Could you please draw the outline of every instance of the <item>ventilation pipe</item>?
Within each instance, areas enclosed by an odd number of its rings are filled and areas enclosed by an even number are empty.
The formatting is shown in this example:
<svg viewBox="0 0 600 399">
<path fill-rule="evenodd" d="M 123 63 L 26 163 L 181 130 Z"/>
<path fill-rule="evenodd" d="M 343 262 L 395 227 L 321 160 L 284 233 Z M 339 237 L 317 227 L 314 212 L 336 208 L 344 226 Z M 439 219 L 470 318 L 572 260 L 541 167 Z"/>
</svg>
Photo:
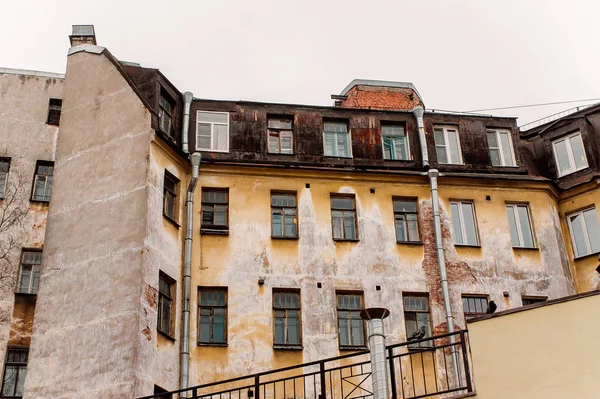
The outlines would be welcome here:
<svg viewBox="0 0 600 399">
<path fill-rule="evenodd" d="M 440 208 L 438 190 L 438 183 L 439 171 L 436 169 L 429 169 L 429 162 L 423 117 L 424 113 L 424 109 L 420 106 L 413 109 L 412 111 L 417 121 L 421 149 L 423 162 L 423 167 L 428 170 L 427 174 L 429 178 L 432 203 L 435 242 L 441 286 L 448 332 L 452 334 L 455 330 L 449 288 L 445 258 L 443 247 L 441 223 Z M 456 351 L 456 345 L 451 345 L 453 367 L 458 384 L 460 383 L 460 379 L 458 363 L 458 355 Z M 455 335 L 450 335 L 449 339 L 451 344 L 456 344 L 456 339 Z"/>
<path fill-rule="evenodd" d="M 186 209 L 186 227 L 184 250 L 184 271 L 183 275 L 184 297 L 182 316 L 182 333 L 180 375 L 180 389 L 184 389 L 188 387 L 189 375 L 189 368 L 190 310 L 191 286 L 191 267 L 192 251 L 193 229 L 193 202 L 195 189 L 199 174 L 199 169 L 201 158 L 201 153 L 195 152 L 190 157 L 192 168 L 192 176 L 187 190 Z M 182 398 L 188 397 L 186 393 L 182 392 L 180 396 Z"/>
<path fill-rule="evenodd" d="M 182 149 L 184 153 L 189 154 L 188 141 L 189 118 L 190 112 L 191 103 L 193 98 L 193 94 L 188 91 L 183 94 L 184 100 L 184 108 L 182 128 Z"/>
<path fill-rule="evenodd" d="M 390 311 L 384 308 L 369 308 L 361 311 L 360 315 L 363 320 L 367 320 L 369 349 L 370 351 L 372 379 L 373 399 L 389 399 L 388 388 L 388 368 L 387 366 L 384 327 L 383 320 L 390 315 Z"/>
</svg>

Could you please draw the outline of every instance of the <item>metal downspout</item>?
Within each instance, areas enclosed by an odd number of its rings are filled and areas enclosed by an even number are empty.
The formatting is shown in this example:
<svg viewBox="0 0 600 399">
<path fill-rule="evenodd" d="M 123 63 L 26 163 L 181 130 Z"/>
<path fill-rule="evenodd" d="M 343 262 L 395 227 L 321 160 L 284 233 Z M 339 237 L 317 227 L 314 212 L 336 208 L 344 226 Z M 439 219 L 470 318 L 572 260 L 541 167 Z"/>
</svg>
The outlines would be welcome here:
<svg viewBox="0 0 600 399">
<path fill-rule="evenodd" d="M 389 316 L 390 312 L 384 308 L 369 308 L 361 311 L 360 315 L 363 320 L 367 320 L 368 330 L 368 339 L 370 354 L 372 379 L 372 385 L 373 399 L 390 399 L 388 388 L 389 383 L 388 378 L 388 362 L 386 356 L 385 336 L 383 319 Z"/>
<path fill-rule="evenodd" d="M 182 149 L 184 153 L 189 154 L 188 141 L 189 118 L 190 112 L 191 103 L 193 98 L 193 94 L 188 91 L 183 94 L 184 100 L 184 107 L 182 129 Z"/>
<path fill-rule="evenodd" d="M 192 165 L 192 176 L 187 190 L 186 209 L 186 227 L 184 250 L 184 261 L 183 284 L 184 289 L 183 296 L 182 327 L 180 377 L 180 389 L 184 389 L 188 387 L 189 375 L 189 359 L 190 319 L 191 278 L 192 241 L 193 239 L 193 202 L 195 189 L 199 174 L 199 167 L 201 159 L 201 153 L 195 152 L 190 157 Z M 188 393 L 182 392 L 180 398 L 186 398 Z"/>
<path fill-rule="evenodd" d="M 428 169 L 427 174 L 429 178 L 432 203 L 435 242 L 441 286 L 444 304 L 448 333 L 453 333 L 455 329 L 451 303 L 449 287 L 443 247 L 440 210 L 438 190 L 438 183 L 439 171 L 436 169 L 429 169 L 429 160 L 423 119 L 424 111 L 423 107 L 417 107 L 412 110 L 417 122 L 424 168 Z M 456 350 L 456 345 L 451 345 L 453 367 L 458 386 L 460 383 L 460 379 L 458 363 L 458 356 Z M 450 344 L 456 344 L 456 339 L 455 335 L 449 335 Z"/>
</svg>

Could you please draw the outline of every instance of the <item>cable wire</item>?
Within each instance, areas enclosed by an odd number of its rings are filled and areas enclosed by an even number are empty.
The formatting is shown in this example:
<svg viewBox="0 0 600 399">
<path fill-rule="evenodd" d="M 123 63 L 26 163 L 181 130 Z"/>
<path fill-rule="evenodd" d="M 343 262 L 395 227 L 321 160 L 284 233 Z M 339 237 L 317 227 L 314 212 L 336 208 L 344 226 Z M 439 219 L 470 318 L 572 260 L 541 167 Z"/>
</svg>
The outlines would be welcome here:
<svg viewBox="0 0 600 399">
<path fill-rule="evenodd" d="M 484 109 L 480 109 L 468 111 L 462 111 L 465 113 L 472 113 L 484 111 L 490 111 L 501 110 L 534 107 L 551 105 L 555 105 L 571 103 L 583 102 L 594 101 L 600 101 L 600 98 L 594 98 L 592 99 L 576 100 L 556 102 L 544 103 L 533 104 L 513 106 L 493 108 Z"/>
</svg>

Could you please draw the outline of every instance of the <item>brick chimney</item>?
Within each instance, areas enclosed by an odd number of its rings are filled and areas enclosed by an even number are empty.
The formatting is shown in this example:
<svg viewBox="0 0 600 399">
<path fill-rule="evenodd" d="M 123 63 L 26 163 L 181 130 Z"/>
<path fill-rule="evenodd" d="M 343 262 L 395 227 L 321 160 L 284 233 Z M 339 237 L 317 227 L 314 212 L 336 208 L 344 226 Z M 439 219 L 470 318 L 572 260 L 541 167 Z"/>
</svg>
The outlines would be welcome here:
<svg viewBox="0 0 600 399">
<path fill-rule="evenodd" d="M 96 40 L 95 33 L 93 25 L 72 25 L 72 33 L 69 37 L 70 41 L 72 47 L 83 44 L 88 44 L 97 45 Z"/>
<path fill-rule="evenodd" d="M 332 95 L 332 99 L 336 100 L 335 106 L 346 108 L 378 109 L 382 110 L 411 110 L 417 106 L 424 106 L 422 99 L 413 84 L 408 82 L 402 82 L 370 80 L 355 79 L 344 89 L 340 95 Z"/>
</svg>

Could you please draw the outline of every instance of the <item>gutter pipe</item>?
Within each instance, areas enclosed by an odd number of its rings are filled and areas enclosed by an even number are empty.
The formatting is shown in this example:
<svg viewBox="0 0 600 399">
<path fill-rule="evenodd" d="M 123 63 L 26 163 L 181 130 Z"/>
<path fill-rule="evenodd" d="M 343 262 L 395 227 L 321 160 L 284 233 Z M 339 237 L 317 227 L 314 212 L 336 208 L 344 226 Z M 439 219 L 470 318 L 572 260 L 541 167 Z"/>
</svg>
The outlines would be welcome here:
<svg viewBox="0 0 600 399">
<path fill-rule="evenodd" d="M 192 251 L 193 229 L 193 202 L 195 189 L 199 174 L 199 169 L 201 158 L 200 152 L 195 152 L 190 157 L 192 168 L 192 176 L 187 190 L 186 209 L 186 227 L 184 250 L 184 270 L 183 274 L 184 298 L 182 314 L 182 334 L 180 373 L 180 389 L 188 388 L 189 376 L 190 316 L 191 280 L 191 267 Z M 181 391 L 180 398 L 187 398 L 187 393 Z"/>
<path fill-rule="evenodd" d="M 444 304 L 448 333 L 453 333 L 455 329 L 451 303 L 447 272 L 443 247 L 439 198 L 438 191 L 438 177 L 441 175 L 437 169 L 429 169 L 429 160 L 423 119 L 424 111 L 423 107 L 419 106 L 412 110 L 417 122 L 423 162 L 423 167 L 427 170 L 427 174 L 429 178 L 432 202 L 435 242 L 441 286 Z M 456 335 L 450 335 L 449 338 L 451 344 L 451 348 L 453 361 L 452 361 L 456 379 L 458 386 L 460 385 L 460 377 L 458 364 L 458 355 L 456 349 Z"/>
<path fill-rule="evenodd" d="M 193 94 L 188 91 L 183 94 L 184 100 L 184 108 L 182 128 L 182 149 L 184 153 L 189 154 L 188 141 L 189 118 L 190 112 L 191 103 L 193 98 Z"/>
</svg>

